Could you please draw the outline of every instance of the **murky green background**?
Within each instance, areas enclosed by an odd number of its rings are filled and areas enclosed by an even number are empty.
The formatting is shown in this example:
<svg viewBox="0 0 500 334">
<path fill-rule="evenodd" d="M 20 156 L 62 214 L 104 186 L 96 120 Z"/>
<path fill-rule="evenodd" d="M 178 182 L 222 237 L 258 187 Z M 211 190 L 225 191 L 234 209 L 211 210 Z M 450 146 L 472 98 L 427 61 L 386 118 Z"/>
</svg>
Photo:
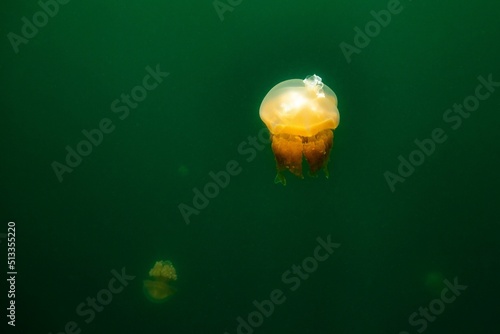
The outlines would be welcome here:
<svg viewBox="0 0 500 334">
<path fill-rule="evenodd" d="M 389 1 L 243 1 L 219 17 L 212 1 L 70 1 L 15 53 L 7 33 L 21 34 L 23 16 L 31 20 L 41 7 L 35 0 L 2 4 L 1 25 L 1 155 L 2 233 L 6 233 L 8 221 L 16 221 L 16 325 L 17 333 L 61 333 L 68 322 L 75 321 L 82 333 L 237 333 L 238 317 L 246 318 L 257 309 L 251 302 L 269 299 L 272 290 L 281 289 L 286 300 L 253 331 L 259 333 L 415 333 L 423 329 L 424 317 L 418 315 L 413 326 L 407 319 L 421 307 L 438 307 L 445 279 L 468 287 L 427 324 L 426 333 L 498 333 L 499 186 L 500 86 L 455 130 L 442 118 L 445 111 L 474 93 L 480 76 L 500 82 L 498 1 L 401 1 L 402 11 L 347 63 L 339 45 L 343 42 L 354 45 L 355 27 L 364 28 L 373 18 L 369 11 L 386 9 Z M 263 128 L 258 112 L 261 100 L 276 83 L 317 73 L 337 94 L 341 116 L 329 167 L 330 177 L 299 179 L 287 174 L 288 186 L 274 185 L 275 163 L 270 147 L 242 155 L 237 149 Z M 163 304 L 153 304 L 143 296 L 142 283 L 155 260 L 171 259 L 178 270 L 177 293 Z M 208 173 L 224 170 L 231 159 L 237 161 L 242 171 L 186 224 L 177 206 L 182 203 L 192 206 L 193 188 L 202 189 L 211 179 Z M 383 173 L 397 173 L 400 155 L 407 159 L 417 147 L 413 140 L 429 138 L 435 128 L 441 128 L 448 138 L 392 192 Z M 115 127 L 60 183 L 51 164 L 65 163 L 67 145 L 74 148 L 85 138 L 81 130 L 94 130 L 107 117 Z M 110 105 L 139 84 L 148 73 L 146 67 L 157 67 L 171 74 L 123 119 Z M 107 288 L 114 269 L 136 277 L 89 323 L 75 309 Z M 319 238 L 328 239 L 341 246 L 299 283 L 294 292 L 281 275 L 313 255 Z M 6 234 L 1 238 L 2 263 L 6 263 Z"/>
</svg>

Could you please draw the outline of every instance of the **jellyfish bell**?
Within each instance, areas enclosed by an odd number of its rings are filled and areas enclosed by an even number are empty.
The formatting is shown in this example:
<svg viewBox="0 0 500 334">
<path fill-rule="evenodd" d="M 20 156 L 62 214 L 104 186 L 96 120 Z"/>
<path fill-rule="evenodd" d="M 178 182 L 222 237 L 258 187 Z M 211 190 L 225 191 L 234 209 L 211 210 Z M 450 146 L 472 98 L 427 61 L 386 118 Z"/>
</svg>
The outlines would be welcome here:
<svg viewBox="0 0 500 334">
<path fill-rule="evenodd" d="M 169 285 L 167 282 L 158 280 L 143 280 L 143 286 L 144 292 L 147 299 L 155 303 L 160 303 L 166 301 L 169 296 L 173 295 L 176 291 L 176 289 Z"/>
<path fill-rule="evenodd" d="M 157 261 L 153 267 L 149 272 L 149 279 L 143 281 L 143 290 L 147 298 L 151 301 L 156 303 L 160 303 L 166 301 L 166 299 L 175 293 L 176 289 L 170 285 L 170 282 L 177 280 L 177 276 L 176 269 L 170 261 Z"/>
<path fill-rule="evenodd" d="M 273 135 L 286 134 L 306 137 L 310 137 L 315 135 L 321 131 L 328 129 L 335 129 L 339 123 L 339 113 L 337 107 L 337 98 L 334 92 L 327 86 L 323 84 L 319 76 L 314 75 L 306 78 L 305 80 L 295 79 L 283 81 L 272 88 L 265 97 L 261 104 L 260 111 L 260 117 Z"/>
<path fill-rule="evenodd" d="M 278 173 L 275 180 L 276 183 L 280 182 L 286 185 L 286 180 L 282 173 L 286 168 L 293 174 L 302 178 L 302 161 L 304 156 L 309 166 L 310 175 L 315 175 L 322 168 L 328 178 L 328 172 L 327 167 L 330 151 L 333 144 L 333 130 L 338 126 L 340 117 L 337 105 L 337 98 L 334 92 L 327 86 L 322 83 L 322 79 L 316 75 L 312 75 L 303 80 L 295 79 L 283 81 L 272 88 L 265 97 L 260 106 L 260 117 L 271 133 L 272 149 L 275 156 Z"/>
</svg>

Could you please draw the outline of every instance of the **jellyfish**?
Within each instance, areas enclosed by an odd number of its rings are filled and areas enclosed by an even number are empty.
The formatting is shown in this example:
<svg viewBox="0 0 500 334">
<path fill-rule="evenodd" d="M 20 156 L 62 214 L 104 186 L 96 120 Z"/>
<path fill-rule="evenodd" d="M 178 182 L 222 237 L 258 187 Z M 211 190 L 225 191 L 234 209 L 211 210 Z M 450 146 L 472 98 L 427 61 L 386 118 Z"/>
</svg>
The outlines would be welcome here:
<svg viewBox="0 0 500 334">
<path fill-rule="evenodd" d="M 153 267 L 149 272 L 150 279 L 144 280 L 143 283 L 144 292 L 147 298 L 151 301 L 157 303 L 163 302 L 177 290 L 169 284 L 171 283 L 169 282 L 177 280 L 176 270 L 173 265 L 170 261 L 157 261 Z"/>
<path fill-rule="evenodd" d="M 303 156 L 309 166 L 309 174 L 315 176 L 319 170 L 323 169 L 327 178 L 329 176 L 327 166 L 331 148 L 333 144 L 333 130 L 337 128 L 340 116 L 337 107 L 337 98 L 334 92 L 327 86 L 322 83 L 322 79 L 318 75 L 307 76 L 304 80 L 296 79 L 283 81 L 272 88 L 265 97 L 260 106 L 260 117 L 270 131 L 272 147 L 276 162 L 277 172 L 275 183 L 287 184 L 282 171 L 288 170 L 298 177 L 303 178 L 302 169 Z"/>
</svg>

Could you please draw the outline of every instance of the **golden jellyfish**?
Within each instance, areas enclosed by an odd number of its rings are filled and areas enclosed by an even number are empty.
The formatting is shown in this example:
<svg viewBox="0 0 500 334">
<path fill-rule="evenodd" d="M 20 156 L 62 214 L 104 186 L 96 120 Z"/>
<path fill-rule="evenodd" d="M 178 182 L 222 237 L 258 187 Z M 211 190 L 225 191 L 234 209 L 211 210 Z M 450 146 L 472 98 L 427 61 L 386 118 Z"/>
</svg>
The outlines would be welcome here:
<svg viewBox="0 0 500 334">
<path fill-rule="evenodd" d="M 177 275 L 176 270 L 173 265 L 170 261 L 157 261 L 153 267 L 149 272 L 150 279 L 144 280 L 143 283 L 144 292 L 146 296 L 150 301 L 158 303 L 165 301 L 168 297 L 175 293 L 176 289 L 170 285 L 170 282 L 177 280 Z"/>
<path fill-rule="evenodd" d="M 275 183 L 286 185 L 286 180 L 282 172 L 286 170 L 303 179 L 302 168 L 303 156 L 308 163 L 310 175 L 315 175 L 322 168 L 328 178 L 328 172 L 327 167 L 330 151 L 333 144 L 333 130 L 338 127 L 340 115 L 337 106 L 337 98 L 335 94 L 328 86 L 324 85 L 321 78 L 315 74 L 303 80 L 295 79 L 283 81 L 272 88 L 265 97 L 260 106 L 260 117 L 270 131 L 273 152 L 276 160 L 277 172 Z"/>
</svg>

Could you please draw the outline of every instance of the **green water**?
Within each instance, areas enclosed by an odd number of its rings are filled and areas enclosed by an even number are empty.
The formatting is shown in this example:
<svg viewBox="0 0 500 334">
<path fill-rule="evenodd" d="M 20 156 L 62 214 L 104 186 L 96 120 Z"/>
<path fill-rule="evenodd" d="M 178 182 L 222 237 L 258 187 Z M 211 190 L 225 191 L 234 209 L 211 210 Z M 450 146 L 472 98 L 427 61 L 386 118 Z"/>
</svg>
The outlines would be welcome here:
<svg viewBox="0 0 500 334">
<path fill-rule="evenodd" d="M 395 333 L 498 333 L 499 211 L 500 34 L 498 1 L 344 1 L 220 1 L 215 8 L 213 1 L 68 1 L 5 3 L 1 16 L 1 141 L 2 209 L 0 235 L 4 279 L 9 278 L 7 264 L 7 222 L 15 222 L 15 327 L 7 325 L 8 300 L 3 298 L 2 320 L 9 333 Z M 276 173 L 274 157 L 258 112 L 263 97 L 276 83 L 317 73 L 337 95 L 341 117 L 328 167 L 330 177 L 298 178 L 286 173 L 287 186 L 273 184 Z M 176 293 L 162 303 L 153 303 L 143 294 L 143 282 L 155 262 L 170 259 L 177 270 Z M 51 15 L 39 14 L 43 4 Z M 196 192 L 209 192 L 205 201 Z M 212 175 L 219 175 L 217 186 Z"/>
</svg>

